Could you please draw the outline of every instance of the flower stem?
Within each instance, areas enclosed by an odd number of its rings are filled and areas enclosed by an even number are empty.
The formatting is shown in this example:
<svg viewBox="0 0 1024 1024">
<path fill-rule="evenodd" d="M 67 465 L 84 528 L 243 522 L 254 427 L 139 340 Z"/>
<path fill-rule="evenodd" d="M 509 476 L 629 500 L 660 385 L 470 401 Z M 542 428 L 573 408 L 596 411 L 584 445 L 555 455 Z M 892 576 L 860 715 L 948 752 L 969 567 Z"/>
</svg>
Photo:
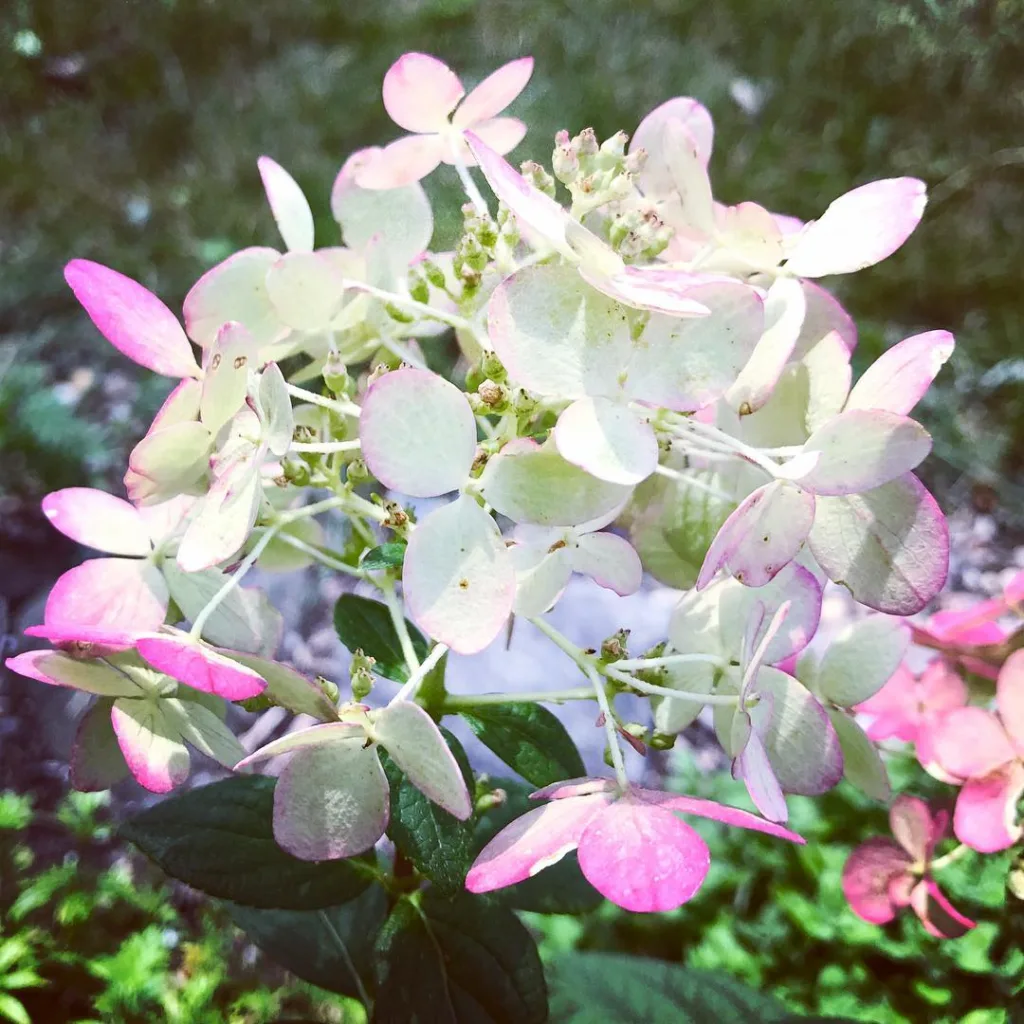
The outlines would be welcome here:
<svg viewBox="0 0 1024 1024">
<path fill-rule="evenodd" d="M 611 663 L 610 667 L 615 670 L 622 671 L 633 671 L 665 667 L 679 664 L 696 663 L 708 663 L 723 667 L 726 661 L 722 658 L 714 655 L 698 654 L 672 654 L 665 656 L 650 658 L 627 659 Z"/>
<path fill-rule="evenodd" d="M 635 679 L 624 674 L 620 677 L 617 673 L 611 672 L 612 678 L 629 686 L 643 693 L 712 705 L 737 705 L 740 700 L 739 694 L 714 694 L 680 690 L 648 683 Z"/>
<path fill-rule="evenodd" d="M 449 650 L 448 646 L 444 644 L 437 644 L 390 702 L 389 705 L 405 700 L 413 700 L 419 687 L 426 676 Z"/>
<path fill-rule="evenodd" d="M 410 677 L 414 676 L 419 668 L 420 663 L 413 646 L 401 605 L 396 594 L 394 585 L 389 578 L 379 581 L 384 601 L 388 609 L 391 620 L 397 634 L 402 652 Z"/>
<path fill-rule="evenodd" d="M 476 695 L 466 694 L 450 695 L 446 697 L 443 709 L 447 711 L 456 711 L 473 707 L 504 703 L 539 703 L 548 702 L 559 703 L 578 700 L 595 700 L 595 694 L 590 686 L 562 690 L 527 692 L 491 693 Z"/>
<path fill-rule="evenodd" d="M 455 328 L 471 332 L 476 335 L 476 331 L 471 322 L 461 316 L 438 309 L 404 295 L 387 291 L 357 280 L 346 279 L 342 282 L 345 288 L 366 293 L 381 300 L 425 317 L 446 323 Z"/>
<path fill-rule="evenodd" d="M 597 701 L 602 713 L 612 763 L 620 787 L 625 788 L 628 784 L 628 780 L 618 734 L 615 727 L 615 721 L 608 697 L 604 682 L 600 677 L 594 664 L 590 664 L 585 671 L 592 684 Z"/>
<path fill-rule="evenodd" d="M 290 452 L 329 454 L 333 453 L 359 451 L 362 443 L 357 439 L 351 440 L 323 442 L 293 442 L 290 446 Z"/>
<path fill-rule="evenodd" d="M 343 415 L 349 415 L 357 417 L 362 413 L 359 406 L 349 401 L 333 399 L 302 388 L 290 383 L 286 383 L 285 388 L 290 395 L 304 402 L 322 407 Z"/>
<path fill-rule="evenodd" d="M 955 862 L 963 857 L 973 851 L 965 844 L 961 842 L 958 846 L 941 857 L 931 862 L 929 866 L 929 870 L 933 871 L 938 871 Z"/>
</svg>

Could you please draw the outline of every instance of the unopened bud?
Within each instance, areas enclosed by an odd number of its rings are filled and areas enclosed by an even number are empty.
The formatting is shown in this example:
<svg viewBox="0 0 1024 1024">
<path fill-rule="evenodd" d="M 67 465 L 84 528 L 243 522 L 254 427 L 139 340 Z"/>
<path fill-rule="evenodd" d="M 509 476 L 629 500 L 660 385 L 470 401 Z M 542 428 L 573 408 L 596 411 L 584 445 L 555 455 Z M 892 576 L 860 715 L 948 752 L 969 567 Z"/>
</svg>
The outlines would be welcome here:
<svg viewBox="0 0 1024 1024">
<path fill-rule="evenodd" d="M 538 399 L 532 395 L 524 388 L 517 388 L 514 395 L 514 407 L 517 414 L 522 420 L 531 417 L 537 410 L 539 403 Z"/>
<path fill-rule="evenodd" d="M 574 181 L 579 171 L 580 164 L 578 155 L 570 145 L 555 146 L 552 155 L 552 167 L 555 177 L 564 184 L 569 184 Z"/>
<path fill-rule="evenodd" d="M 643 170 L 648 160 L 648 154 L 647 150 L 641 147 L 633 151 L 626 156 L 624 164 L 624 168 L 627 173 L 634 175 Z"/>
<path fill-rule="evenodd" d="M 385 363 L 379 362 L 371 368 L 367 378 L 367 388 L 374 383 L 390 371 L 390 367 Z"/>
<path fill-rule="evenodd" d="M 408 276 L 408 288 L 410 297 L 416 301 L 425 304 L 429 302 L 430 296 L 429 286 L 427 280 L 422 276 L 411 270 Z"/>
<path fill-rule="evenodd" d="M 647 741 L 648 746 L 654 750 L 664 751 L 672 748 L 677 740 L 677 734 L 672 734 L 655 732 L 650 735 Z"/>
<path fill-rule="evenodd" d="M 482 382 L 476 391 L 484 403 L 492 412 L 502 412 L 506 410 L 511 398 L 511 392 L 507 386 L 488 378 Z"/>
<path fill-rule="evenodd" d="M 611 199 L 622 199 L 626 198 L 634 193 L 634 187 L 632 179 L 628 174 L 621 173 L 612 178 L 607 187 L 607 191 Z"/>
<path fill-rule="evenodd" d="M 348 463 L 346 467 L 346 482 L 352 486 L 358 486 L 368 482 L 373 478 L 365 462 L 362 458 L 357 458 Z"/>
<path fill-rule="evenodd" d="M 361 649 L 357 649 L 353 654 L 350 666 L 351 690 L 353 699 L 360 702 L 372 691 L 374 680 L 372 673 L 372 667 L 375 663 L 375 659 L 364 654 Z"/>
<path fill-rule="evenodd" d="M 345 394 L 351 382 L 346 365 L 338 352 L 331 352 L 328 356 L 324 366 L 323 373 L 324 382 L 330 391 L 336 396 Z"/>
<path fill-rule="evenodd" d="M 602 155 L 617 159 L 621 159 L 624 155 L 626 146 L 629 140 L 628 134 L 620 130 L 606 140 L 600 147 L 600 151 Z"/>
<path fill-rule="evenodd" d="M 332 704 L 336 704 L 338 700 L 340 692 L 336 684 L 322 676 L 318 675 L 315 680 L 316 685 L 318 685 L 326 697 L 330 700 Z"/>
<path fill-rule="evenodd" d="M 423 259 L 419 265 L 424 276 L 431 286 L 443 291 L 446 287 L 446 279 L 443 270 L 435 263 L 428 259 Z"/>
<path fill-rule="evenodd" d="M 503 383 L 507 377 L 507 371 L 498 356 L 492 351 L 485 351 L 481 357 L 480 371 L 485 377 L 495 381 Z"/>
<path fill-rule="evenodd" d="M 589 126 L 572 139 L 572 146 L 581 157 L 595 156 L 600 149 L 594 129 Z"/>
<path fill-rule="evenodd" d="M 504 805 L 507 801 L 507 792 L 500 788 L 481 794 L 477 799 L 475 803 L 475 810 L 479 813 L 483 813 L 490 810 Z"/>
<path fill-rule="evenodd" d="M 527 161 L 521 164 L 521 172 L 524 178 L 535 188 L 552 198 L 555 196 L 555 182 L 553 177 L 539 164 L 533 161 Z"/>
<path fill-rule="evenodd" d="M 402 309 L 393 303 L 386 303 L 384 307 L 385 311 L 389 317 L 397 322 L 405 324 L 412 323 L 415 319 L 414 315 Z"/>
<path fill-rule="evenodd" d="M 382 526 L 398 531 L 402 530 L 409 524 L 409 514 L 399 503 L 392 501 L 386 501 L 383 506 L 388 517 L 382 522 Z"/>
<path fill-rule="evenodd" d="M 303 459 L 291 457 L 283 460 L 282 465 L 282 475 L 287 483 L 300 487 L 309 486 L 311 478 L 310 466 Z"/>
<path fill-rule="evenodd" d="M 619 734 L 642 756 L 646 754 L 646 750 L 647 728 L 639 723 L 624 723 L 618 727 Z"/>
<path fill-rule="evenodd" d="M 609 662 L 624 659 L 627 655 L 627 645 L 630 629 L 620 629 L 602 642 L 601 649 L 601 659 Z"/>
<path fill-rule="evenodd" d="M 234 702 L 240 707 L 246 711 L 253 713 L 260 713 L 274 706 L 275 702 L 269 697 L 264 694 L 260 694 L 249 698 Z"/>
</svg>

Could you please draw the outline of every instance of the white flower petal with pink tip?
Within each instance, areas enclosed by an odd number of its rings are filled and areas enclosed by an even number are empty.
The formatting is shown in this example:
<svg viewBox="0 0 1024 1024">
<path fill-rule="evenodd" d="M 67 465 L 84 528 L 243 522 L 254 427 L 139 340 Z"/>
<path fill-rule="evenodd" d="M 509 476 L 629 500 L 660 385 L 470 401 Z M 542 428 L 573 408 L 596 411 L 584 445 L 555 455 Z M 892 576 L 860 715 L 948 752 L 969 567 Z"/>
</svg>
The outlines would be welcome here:
<svg viewBox="0 0 1024 1024">
<path fill-rule="evenodd" d="M 601 894 L 624 909 L 637 912 L 657 912 L 675 909 L 693 897 L 702 885 L 710 865 L 710 855 L 706 844 L 697 833 L 668 810 L 638 801 L 628 795 L 599 811 L 586 826 L 579 840 L 579 864 L 584 875 Z"/>
<path fill-rule="evenodd" d="M 638 555 L 629 542 L 614 533 L 596 532 L 580 535 L 571 553 L 572 570 L 590 577 L 601 586 L 613 591 L 621 596 L 633 594 L 639 589 L 642 582 L 643 568 Z"/>
<path fill-rule="evenodd" d="M 808 433 L 812 433 L 830 422 L 843 408 L 849 393 L 852 376 L 849 351 L 841 335 L 836 331 L 830 331 L 809 350 L 802 360 L 802 365 L 807 381 L 807 405 L 804 417 L 804 426 Z"/>
<path fill-rule="evenodd" d="M 468 93 L 459 105 L 452 119 L 453 126 L 461 129 L 495 117 L 517 98 L 526 86 L 533 72 L 534 62 L 532 57 L 524 57 L 509 62 L 494 71 Z"/>
<path fill-rule="evenodd" d="M 613 483 L 629 485 L 638 483 L 654 472 L 658 462 L 658 444 L 653 430 L 648 422 L 641 419 L 626 406 L 607 398 L 580 398 L 563 411 L 554 430 L 554 438 L 560 454 L 568 461 L 601 479 Z"/>
<path fill-rule="evenodd" d="M 464 495 L 449 504 L 433 512 L 419 524 L 409 540 L 403 567 L 403 582 L 407 607 L 414 622 L 423 630 L 458 653 L 469 654 L 483 649 L 497 636 L 512 610 L 515 593 L 515 574 L 511 558 L 494 520 L 470 497 Z"/>
<path fill-rule="evenodd" d="M 107 790 L 121 781 L 128 775 L 128 769 L 112 728 L 111 717 L 112 703 L 108 700 L 100 700 L 88 709 L 79 722 L 69 760 L 70 776 L 73 787 L 77 790 L 91 792 Z"/>
<path fill-rule="evenodd" d="M 168 604 L 168 590 L 159 570 L 147 561 L 117 558 L 101 558 L 87 561 L 63 574 L 54 585 L 47 599 L 45 617 L 49 625 L 87 626 L 118 630 L 151 631 L 163 624 Z"/>
<path fill-rule="evenodd" d="M 881 410 L 856 409 L 837 416 L 815 431 L 804 445 L 804 452 L 819 452 L 820 456 L 812 469 L 798 478 L 801 486 L 821 495 L 845 495 L 865 492 L 897 479 L 916 467 L 929 453 L 932 445 L 930 436 L 922 426 L 909 418 Z"/>
<path fill-rule="evenodd" d="M 129 497 L 135 504 L 158 504 L 191 490 L 206 473 L 211 442 L 210 432 L 199 422 L 180 422 L 148 434 L 132 450 L 129 459 L 129 471 L 124 478 Z"/>
<path fill-rule="evenodd" d="M 292 252 L 312 251 L 314 242 L 314 221 L 309 205 L 299 185 L 285 169 L 268 156 L 261 156 L 257 162 L 259 171 L 274 218 L 286 246 Z"/>
<path fill-rule="evenodd" d="M 503 155 L 508 153 L 520 143 L 527 133 L 527 125 L 515 117 L 496 117 L 491 119 L 475 123 L 472 127 L 472 131 L 475 136 L 494 151 Z M 468 167 L 477 166 L 477 161 L 464 136 L 460 135 L 448 139 L 442 150 L 442 162 L 453 166 L 456 156 Z"/>
<path fill-rule="evenodd" d="M 559 861 L 576 847 L 585 827 L 613 798 L 611 794 L 599 793 L 551 803 L 528 811 L 499 832 L 482 850 L 468 873 L 465 884 L 468 892 L 485 893 L 523 881 Z"/>
<path fill-rule="evenodd" d="M 161 503 L 139 507 L 138 512 L 147 530 L 154 547 L 161 545 L 179 533 L 196 500 L 192 495 L 181 495 Z"/>
<path fill-rule="evenodd" d="M 102 491 L 90 488 L 74 487 L 52 492 L 43 499 L 42 512 L 57 530 L 81 544 L 116 555 L 145 557 L 153 550 L 147 528 L 137 509 L 128 502 Z"/>
<path fill-rule="evenodd" d="M 281 320 L 291 328 L 302 330 L 315 330 L 325 328 L 341 307 L 343 296 L 343 278 L 330 258 L 323 253 L 286 253 L 270 267 L 266 275 L 266 289 L 274 308 Z"/>
<path fill-rule="evenodd" d="M 881 261 L 897 250 L 915 229 L 923 214 L 927 200 L 925 184 L 917 179 L 906 177 L 875 181 L 854 189 L 832 202 L 821 218 L 809 224 L 795 242 L 784 268 L 795 276 L 813 278 L 858 271 Z"/>
<path fill-rule="evenodd" d="M 703 277 L 683 271 L 671 271 L 659 267 L 629 266 L 614 267 L 610 274 L 592 260 L 580 263 L 579 272 L 583 279 L 606 295 L 625 305 L 678 317 L 696 317 L 707 316 L 709 311 L 699 300 L 690 295 L 690 291 Z M 604 243 L 599 241 L 599 247 L 603 249 Z"/>
<path fill-rule="evenodd" d="M 517 585 L 514 608 L 515 614 L 524 617 L 534 617 L 544 614 L 557 602 L 571 578 L 573 571 L 569 549 L 564 545 L 553 551 L 520 544 L 513 545 L 510 550 L 515 569 Z"/>
<path fill-rule="evenodd" d="M 266 689 L 266 683 L 256 672 L 187 637 L 157 635 L 139 639 L 136 648 L 140 656 L 154 667 L 182 683 L 202 692 L 215 694 L 231 701 L 243 700 L 258 695 Z"/>
<path fill-rule="evenodd" d="M 65 687 L 104 697 L 135 697 L 141 695 L 138 686 L 129 678 L 103 662 L 78 659 L 57 651 L 41 650 L 26 652 L 6 660 L 5 666 L 13 672 L 42 683 Z"/>
<path fill-rule="evenodd" d="M 675 195 L 675 201 L 671 207 L 672 221 L 679 217 L 684 225 L 709 236 L 715 232 L 715 214 L 711 187 L 699 140 L 677 119 L 668 119 L 663 128 L 662 152 L 666 162 Z"/>
<path fill-rule="evenodd" d="M 250 373 L 256 369 L 256 344 L 251 334 L 243 324 L 228 321 L 220 330 L 215 341 L 206 353 L 200 405 L 200 419 L 211 435 L 215 436 L 225 424 L 237 414 L 245 404 Z"/>
<path fill-rule="evenodd" d="M 802 546 L 814 522 L 815 496 L 791 482 L 780 480 L 765 485 L 752 492 L 730 515 L 719 530 L 708 550 L 696 583 L 698 589 L 705 588 L 723 566 L 736 579 L 750 587 L 760 587 L 767 583 L 794 558 Z"/>
<path fill-rule="evenodd" d="M 229 321 L 238 321 L 247 327 L 260 347 L 272 344 L 288 334 L 288 327 L 282 323 L 266 289 L 266 280 L 269 269 L 282 257 L 280 253 L 270 248 L 252 247 L 240 251 L 211 269 L 200 278 L 184 298 L 183 312 L 188 335 L 203 348 L 211 346 L 223 324 Z"/>
<path fill-rule="evenodd" d="M 303 750 L 317 748 L 340 743 L 362 747 L 366 745 L 366 733 L 362 726 L 354 722 L 332 722 L 291 732 L 265 745 L 235 764 L 234 768 L 239 771 L 275 757 Z"/>
<path fill-rule="evenodd" d="M 904 624 L 892 619 L 877 615 L 862 619 L 848 626 L 833 639 L 821 660 L 816 676 L 816 692 L 834 703 L 844 707 L 851 707 L 867 700 L 880 690 L 896 671 L 908 649 L 910 641 L 910 632 Z"/>
<path fill-rule="evenodd" d="M 239 741 L 226 725 L 220 715 L 195 699 L 180 699 L 175 697 L 162 699 L 161 706 L 166 718 L 177 731 L 182 739 L 201 753 L 228 768 L 236 764 L 244 753 L 244 749 Z"/>
<path fill-rule="evenodd" d="M 845 409 L 880 409 L 905 416 L 914 408 L 954 350 L 954 338 L 948 331 L 933 331 L 906 338 L 888 350 L 862 375 L 850 393 Z"/>
<path fill-rule="evenodd" d="M 756 729 L 752 729 L 747 742 L 735 762 L 734 775 L 743 779 L 751 799 L 755 806 L 766 819 L 780 824 L 788 820 L 788 810 L 782 789 L 772 767 L 761 739 Z"/>
<path fill-rule="evenodd" d="M 713 122 L 707 109 L 696 100 L 688 97 L 676 97 L 655 108 L 641 121 L 630 142 L 629 152 L 633 153 L 642 148 L 647 152 L 647 161 L 637 177 L 638 183 L 645 195 L 666 198 L 674 187 L 664 149 L 664 128 L 671 119 L 680 122 L 696 143 L 701 161 L 706 168 L 711 155 L 713 143 Z"/>
<path fill-rule="evenodd" d="M 419 181 L 438 166 L 445 153 L 445 142 L 439 135 L 411 135 L 397 140 L 380 149 L 355 172 L 355 181 L 361 189 L 387 191 L 409 186 Z"/>
<path fill-rule="evenodd" d="M 435 803 L 460 820 L 467 820 L 472 812 L 472 802 L 459 765 L 435 723 L 423 708 L 406 700 L 388 706 L 378 713 L 373 722 L 373 731 L 376 739 L 413 785 Z"/>
<path fill-rule="evenodd" d="M 467 480 L 476 452 L 476 422 L 466 396 L 450 382 L 432 372 L 411 368 L 404 368 L 384 374 L 374 382 L 366 392 L 359 422 L 359 432 L 363 456 L 371 472 L 387 487 L 411 496 L 435 496 L 457 489 Z"/>
<path fill-rule="evenodd" d="M 97 328 L 116 348 L 138 364 L 166 376 L 182 378 L 201 376 L 185 333 L 174 314 L 155 295 L 133 280 L 111 269 L 88 260 L 76 259 L 65 267 L 65 279 Z"/>
<path fill-rule="evenodd" d="M 118 743 L 131 773 L 141 785 L 155 793 L 167 793 L 188 778 L 190 763 L 189 754 L 177 731 L 164 714 L 160 700 L 135 700 L 122 698 L 116 701 L 111 712 L 111 720 Z"/>
<path fill-rule="evenodd" d="M 384 106 L 392 120 L 407 131 L 420 133 L 437 132 L 446 127 L 449 116 L 465 93 L 462 83 L 456 74 L 445 64 L 433 56 L 416 52 L 409 52 L 400 57 L 389 69 L 384 78 L 382 91 Z"/>
<path fill-rule="evenodd" d="M 698 816 L 724 824 L 759 832 L 804 845 L 805 840 L 799 835 L 776 823 L 767 821 L 748 811 L 715 802 L 687 796 L 642 789 L 636 791 L 638 796 L 646 802 L 651 802 L 674 811 Z"/>
<path fill-rule="evenodd" d="M 389 817 L 389 788 L 376 749 L 344 744 L 333 744 L 297 752 L 281 773 L 274 794 L 274 836 L 283 849 L 300 859 L 316 861 L 351 857 L 370 849 L 385 831 Z"/>
<path fill-rule="evenodd" d="M 811 280 L 802 280 L 801 283 L 806 303 L 806 312 L 800 335 L 794 348 L 793 359 L 802 359 L 812 347 L 831 331 L 837 332 L 848 351 L 852 353 L 857 346 L 858 334 L 855 323 L 835 297 L 821 286 Z"/>
<path fill-rule="evenodd" d="M 1016 752 L 1003 724 L 991 711 L 977 707 L 963 707 L 949 711 L 936 722 L 931 735 L 935 754 L 941 767 L 951 774 L 961 779 L 980 778 L 1015 760 Z"/>
</svg>

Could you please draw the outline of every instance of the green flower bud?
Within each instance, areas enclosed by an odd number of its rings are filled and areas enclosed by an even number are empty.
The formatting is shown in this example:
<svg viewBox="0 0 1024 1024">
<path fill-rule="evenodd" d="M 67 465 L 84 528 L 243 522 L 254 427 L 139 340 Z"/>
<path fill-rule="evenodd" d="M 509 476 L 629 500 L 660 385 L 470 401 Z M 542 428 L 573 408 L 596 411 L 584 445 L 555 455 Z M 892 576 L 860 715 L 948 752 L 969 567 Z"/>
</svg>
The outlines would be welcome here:
<svg viewBox="0 0 1024 1024">
<path fill-rule="evenodd" d="M 555 197 L 555 180 L 541 165 L 533 161 L 524 161 L 521 166 L 521 172 L 523 176 L 531 185 L 551 198 Z"/>
<path fill-rule="evenodd" d="M 386 303 L 384 307 L 386 312 L 389 317 L 397 322 L 405 324 L 411 323 L 415 320 L 415 316 L 392 303 Z"/>
<path fill-rule="evenodd" d="M 338 352 L 333 352 L 328 355 L 322 374 L 327 387 L 336 397 L 347 394 L 351 381 L 345 364 Z"/>
<path fill-rule="evenodd" d="M 350 666 L 351 690 L 354 701 L 360 702 L 372 691 L 374 680 L 372 673 L 372 668 L 375 663 L 375 659 L 367 655 L 359 648 L 353 654 Z"/>
<path fill-rule="evenodd" d="M 362 458 L 357 458 L 348 463 L 346 469 L 346 483 L 353 487 L 369 482 L 373 478 L 365 462 Z"/>
<path fill-rule="evenodd" d="M 572 145 L 581 158 L 596 156 L 600 149 L 594 129 L 589 126 L 572 139 Z"/>
<path fill-rule="evenodd" d="M 298 487 L 306 487 L 310 485 L 311 477 L 311 470 L 309 464 L 301 458 L 290 457 L 284 459 L 282 463 L 282 475 L 288 483 Z"/>
<path fill-rule="evenodd" d="M 630 629 L 620 629 L 602 642 L 600 656 L 603 661 L 612 662 L 628 657 L 627 646 Z"/>
<path fill-rule="evenodd" d="M 336 684 L 322 676 L 317 676 L 315 682 L 332 703 L 336 704 L 339 698 L 340 691 Z"/>
<path fill-rule="evenodd" d="M 446 290 L 446 279 L 443 270 L 435 263 L 428 259 L 424 259 L 419 265 L 421 271 L 430 285 L 440 290 Z"/>
<path fill-rule="evenodd" d="M 489 412 L 501 414 L 509 408 L 511 397 L 511 390 L 505 385 L 488 378 L 479 385 L 477 393 Z"/>
<path fill-rule="evenodd" d="M 507 378 L 507 372 L 501 361 L 493 351 L 485 351 L 482 357 L 480 367 L 480 371 L 483 375 L 493 381 L 504 383 Z"/>
<path fill-rule="evenodd" d="M 430 295 L 429 286 L 426 279 L 413 271 L 410 271 L 408 278 L 408 285 L 410 297 L 414 300 L 425 304 L 429 302 Z"/>
<path fill-rule="evenodd" d="M 652 749 L 661 751 L 670 750 L 674 745 L 678 737 L 676 734 L 670 734 L 654 732 L 650 736 L 647 741 L 647 745 Z"/>
</svg>

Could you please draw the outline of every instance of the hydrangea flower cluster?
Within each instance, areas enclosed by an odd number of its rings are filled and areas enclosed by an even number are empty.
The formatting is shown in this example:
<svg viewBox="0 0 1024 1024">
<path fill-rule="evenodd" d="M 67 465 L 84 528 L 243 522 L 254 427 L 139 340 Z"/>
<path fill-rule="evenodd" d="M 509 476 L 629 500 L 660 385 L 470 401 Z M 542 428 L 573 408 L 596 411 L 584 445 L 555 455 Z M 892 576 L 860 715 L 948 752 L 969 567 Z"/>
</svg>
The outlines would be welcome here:
<svg viewBox="0 0 1024 1024">
<path fill-rule="evenodd" d="M 294 858 L 317 861 L 358 856 L 395 831 L 395 768 L 425 799 L 458 821 L 480 814 L 483 803 L 437 722 L 478 698 L 445 693 L 445 656 L 475 654 L 504 636 L 514 618 L 527 619 L 578 665 L 584 686 L 556 697 L 596 702 L 613 776 L 561 780 L 533 794 L 547 802 L 514 821 L 481 851 L 465 882 L 476 893 L 519 883 L 576 849 L 583 874 L 602 895 L 633 911 L 669 910 L 695 896 L 709 867 L 707 845 L 679 815 L 695 815 L 789 840 L 787 794 L 819 795 L 845 778 L 881 801 L 892 795 L 874 738 L 919 739 L 944 709 L 965 702 L 930 669 L 916 679 L 900 668 L 912 634 L 900 618 L 922 611 L 945 583 L 949 541 L 943 514 L 913 472 L 931 450 L 929 433 L 909 415 L 954 349 L 947 331 L 920 333 L 897 343 L 853 381 L 854 322 L 818 280 L 878 264 L 905 243 L 925 212 L 925 185 L 912 177 L 869 182 L 837 198 L 808 224 L 750 201 L 730 206 L 715 200 L 709 176 L 714 126 L 697 100 L 675 97 L 647 115 L 632 136 L 558 133 L 548 169 L 506 161 L 527 128 L 503 112 L 530 81 L 531 58 L 506 63 L 471 91 L 436 57 L 406 53 L 384 77 L 383 105 L 406 137 L 348 157 L 329 196 L 343 244 L 317 245 L 314 214 L 295 180 L 268 156 L 257 165 L 284 248 L 246 247 L 205 273 L 185 297 L 182 319 L 137 281 L 88 259 L 69 262 L 65 278 L 101 334 L 130 359 L 176 383 L 127 464 L 124 498 L 76 487 L 47 496 L 43 508 L 57 530 L 103 553 L 61 577 L 33 634 L 55 646 L 13 657 L 8 667 L 37 680 L 97 695 L 80 728 L 72 776 L 80 787 L 107 786 L 128 770 L 145 787 L 163 793 L 186 780 L 190 746 L 236 770 L 287 755 L 274 792 L 273 835 Z M 240 585 L 251 567 L 297 569 L 314 561 L 379 591 L 401 661 L 396 667 L 355 646 L 351 686 L 311 681 L 274 659 L 282 618 L 261 592 Z M 1024 789 L 1024 727 L 1019 658 L 999 674 L 999 716 L 971 707 L 952 712 L 930 741 L 936 763 L 964 784 L 953 827 L 982 850 L 1016 838 L 1007 803 Z M 581 650 L 545 619 L 575 573 L 623 596 L 657 583 L 682 591 L 659 646 L 632 658 L 624 631 Z M 725 756 L 759 814 L 637 786 L 627 777 L 621 745 L 668 747 L 707 707 Z M 875 921 L 900 905 L 936 899 L 928 865 L 943 822 L 851 870 L 850 892 L 869 893 Z M 430 252 L 433 214 L 419 180 L 442 165 L 453 167 L 467 191 L 463 232 L 453 252 Z M 257 751 L 245 751 L 224 723 L 230 702 L 282 707 L 305 719 Z M 809 654 L 830 580 L 871 611 L 816 656 Z M 620 693 L 649 699 L 650 724 L 631 727 L 615 707 Z M 450 380 L 431 369 L 450 330 L 462 356 Z M 343 521 L 350 541 L 343 552 L 328 547 L 317 517 Z M 404 683 L 388 703 L 366 698 L 378 677 Z M 977 728 L 992 738 L 982 756 L 956 739 Z M 505 694 L 505 707 L 543 703 L 545 694 Z M 894 822 L 926 811 L 898 803 Z M 998 803 L 1006 826 L 997 837 L 990 816 Z M 853 711 L 875 716 L 865 733 Z"/>
</svg>

